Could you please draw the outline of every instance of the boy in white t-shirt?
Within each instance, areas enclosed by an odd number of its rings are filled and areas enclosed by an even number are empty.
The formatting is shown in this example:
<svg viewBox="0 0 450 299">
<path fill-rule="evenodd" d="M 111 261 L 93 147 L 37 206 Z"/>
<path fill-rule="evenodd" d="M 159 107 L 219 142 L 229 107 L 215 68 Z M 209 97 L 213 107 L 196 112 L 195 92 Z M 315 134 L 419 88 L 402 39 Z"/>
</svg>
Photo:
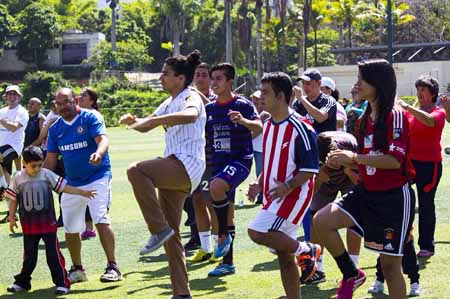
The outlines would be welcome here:
<svg viewBox="0 0 450 299">
<path fill-rule="evenodd" d="M 28 122 L 29 116 L 27 111 L 24 107 L 20 105 L 20 101 L 23 96 L 18 86 L 16 85 L 11 85 L 6 88 L 3 97 L 8 105 L 0 110 L 0 169 L 0 188 L 6 188 L 10 177 L 12 173 L 12 164 L 15 159 L 19 157 L 23 149 L 24 132 Z M 5 218 L 0 221 L 2 223 L 8 222 L 8 213 Z"/>
</svg>

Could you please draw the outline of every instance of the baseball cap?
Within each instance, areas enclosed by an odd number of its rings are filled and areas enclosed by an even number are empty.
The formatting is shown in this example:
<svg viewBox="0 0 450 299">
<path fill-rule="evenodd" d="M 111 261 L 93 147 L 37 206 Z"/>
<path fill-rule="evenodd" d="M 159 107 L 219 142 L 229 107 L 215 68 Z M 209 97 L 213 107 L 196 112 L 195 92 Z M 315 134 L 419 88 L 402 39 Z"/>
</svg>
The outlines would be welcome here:
<svg viewBox="0 0 450 299">
<path fill-rule="evenodd" d="M 315 69 L 311 68 L 313 69 L 307 69 L 307 70 L 303 72 L 302 76 L 299 77 L 299 80 L 309 81 L 314 80 L 321 80 L 322 78 L 321 74 L 319 70 Z"/>
<path fill-rule="evenodd" d="M 250 98 L 253 98 L 254 97 L 259 99 L 261 96 L 261 92 L 262 91 L 259 90 L 255 91 L 255 92 L 251 94 Z"/>
<path fill-rule="evenodd" d="M 20 91 L 20 90 L 19 86 L 15 85 L 12 85 L 8 86 L 5 90 L 5 91 L 3 95 L 4 98 L 8 92 L 12 91 L 16 92 L 19 96 L 23 97 L 23 95 Z"/>
<path fill-rule="evenodd" d="M 328 77 L 322 77 L 321 82 L 321 87 L 327 87 L 331 89 L 333 91 L 335 91 L 336 87 L 335 81 L 332 78 Z"/>
</svg>

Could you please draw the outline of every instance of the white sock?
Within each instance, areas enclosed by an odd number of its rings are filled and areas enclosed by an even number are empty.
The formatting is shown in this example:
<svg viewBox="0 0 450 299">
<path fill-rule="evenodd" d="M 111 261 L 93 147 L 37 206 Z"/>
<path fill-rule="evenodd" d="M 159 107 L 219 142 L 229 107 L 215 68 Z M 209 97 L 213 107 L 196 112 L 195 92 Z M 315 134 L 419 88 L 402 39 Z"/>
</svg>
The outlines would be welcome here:
<svg viewBox="0 0 450 299">
<path fill-rule="evenodd" d="M 0 176 L 0 187 L 2 187 L 7 188 L 8 186 L 8 185 L 4 176 Z"/>
<path fill-rule="evenodd" d="M 359 257 L 359 255 L 349 255 L 351 259 L 355 265 L 357 267 L 358 267 Z"/>
<path fill-rule="evenodd" d="M 323 272 L 324 271 L 323 268 L 323 254 L 321 254 L 318 259 L 316 263 L 317 271 Z"/>
<path fill-rule="evenodd" d="M 218 243 L 218 235 L 216 234 L 212 234 L 211 236 L 212 238 L 214 248 Z"/>
<path fill-rule="evenodd" d="M 298 242 L 298 246 L 296 250 L 295 255 L 298 256 L 302 254 L 303 253 L 308 252 L 310 251 L 310 247 L 308 246 L 306 242 Z"/>
<path fill-rule="evenodd" d="M 210 239 L 211 235 L 210 231 L 206 231 L 202 232 L 199 232 L 199 237 L 201 245 L 201 249 L 206 252 L 210 252 L 211 251 L 211 247 L 210 243 L 211 241 Z"/>
</svg>

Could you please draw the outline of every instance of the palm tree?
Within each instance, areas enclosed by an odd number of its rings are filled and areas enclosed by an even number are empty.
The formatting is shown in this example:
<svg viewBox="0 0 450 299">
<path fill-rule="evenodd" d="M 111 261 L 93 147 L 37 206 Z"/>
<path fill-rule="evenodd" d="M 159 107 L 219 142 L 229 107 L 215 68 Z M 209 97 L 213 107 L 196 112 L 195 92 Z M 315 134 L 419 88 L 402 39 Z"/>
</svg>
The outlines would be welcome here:
<svg viewBox="0 0 450 299">
<path fill-rule="evenodd" d="M 386 28 L 387 8 L 387 0 L 376 0 L 369 7 L 361 17 L 368 18 L 374 21 L 378 25 L 379 29 L 379 40 L 382 45 L 385 41 L 384 42 L 385 35 L 384 28 Z M 408 4 L 403 2 L 398 4 L 394 3 L 397 1 L 392 1 L 392 13 L 393 23 L 396 25 L 401 25 L 412 21 L 416 18 L 407 12 L 409 8 Z"/>
<path fill-rule="evenodd" d="M 201 0 L 166 0 L 162 1 L 155 1 L 155 5 L 159 5 L 161 17 L 164 18 L 164 26 L 162 29 L 161 33 L 167 35 L 171 39 L 173 50 L 173 56 L 180 55 L 180 46 L 183 33 L 185 29 L 186 21 L 187 19 L 191 18 L 194 12 L 197 11 L 201 4 Z"/>
<path fill-rule="evenodd" d="M 119 0 L 107 0 L 107 3 L 109 3 L 109 7 L 111 8 L 111 45 L 112 51 L 116 51 L 116 8 L 118 4 Z"/>
<path fill-rule="evenodd" d="M 225 0 L 224 18 L 225 22 L 226 32 L 226 62 L 232 63 L 233 59 L 232 58 L 232 35 L 231 16 L 232 4 L 232 0 Z"/>
<path fill-rule="evenodd" d="M 311 26 L 313 30 L 314 34 L 314 64 L 317 65 L 317 32 L 320 26 L 321 25 L 326 22 L 328 18 L 326 17 L 328 10 L 328 1 L 326 0 L 316 0 L 312 3 L 311 10 Z"/>
<path fill-rule="evenodd" d="M 256 0 L 255 8 L 256 14 L 256 55 L 257 77 L 257 82 L 260 82 L 262 75 L 263 71 L 262 64 L 262 31 L 262 8 L 263 4 L 262 0 Z"/>
<path fill-rule="evenodd" d="M 356 20 L 367 16 L 371 14 L 372 9 L 368 4 L 363 1 L 359 0 L 334 0 L 330 3 L 331 7 L 331 13 L 336 24 L 340 24 L 344 23 L 347 27 L 347 47 L 352 47 L 353 33 L 353 26 Z"/>
</svg>

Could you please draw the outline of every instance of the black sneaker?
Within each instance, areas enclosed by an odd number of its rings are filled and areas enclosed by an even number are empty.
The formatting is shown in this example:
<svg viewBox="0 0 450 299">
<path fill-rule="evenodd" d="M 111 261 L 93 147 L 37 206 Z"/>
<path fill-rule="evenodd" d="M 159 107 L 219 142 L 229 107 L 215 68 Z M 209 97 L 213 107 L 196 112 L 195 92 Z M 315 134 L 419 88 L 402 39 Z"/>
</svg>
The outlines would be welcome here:
<svg viewBox="0 0 450 299">
<path fill-rule="evenodd" d="M 316 271 L 316 262 L 320 255 L 321 251 L 321 247 L 318 245 L 311 243 L 307 243 L 310 248 L 310 251 L 302 254 L 296 257 L 298 266 L 301 268 L 301 276 L 300 281 L 309 281 Z"/>
<path fill-rule="evenodd" d="M 198 241 L 193 238 L 191 238 L 184 246 L 185 251 L 192 251 L 200 248 L 200 245 Z"/>
<path fill-rule="evenodd" d="M 318 284 L 326 281 L 326 277 L 324 272 L 316 270 L 309 280 L 305 281 L 300 280 L 301 284 Z"/>
<path fill-rule="evenodd" d="M 105 273 L 100 276 L 100 281 L 103 282 L 114 282 L 121 281 L 122 279 L 122 275 L 117 266 L 113 265 L 109 264 L 105 270 Z"/>
</svg>

